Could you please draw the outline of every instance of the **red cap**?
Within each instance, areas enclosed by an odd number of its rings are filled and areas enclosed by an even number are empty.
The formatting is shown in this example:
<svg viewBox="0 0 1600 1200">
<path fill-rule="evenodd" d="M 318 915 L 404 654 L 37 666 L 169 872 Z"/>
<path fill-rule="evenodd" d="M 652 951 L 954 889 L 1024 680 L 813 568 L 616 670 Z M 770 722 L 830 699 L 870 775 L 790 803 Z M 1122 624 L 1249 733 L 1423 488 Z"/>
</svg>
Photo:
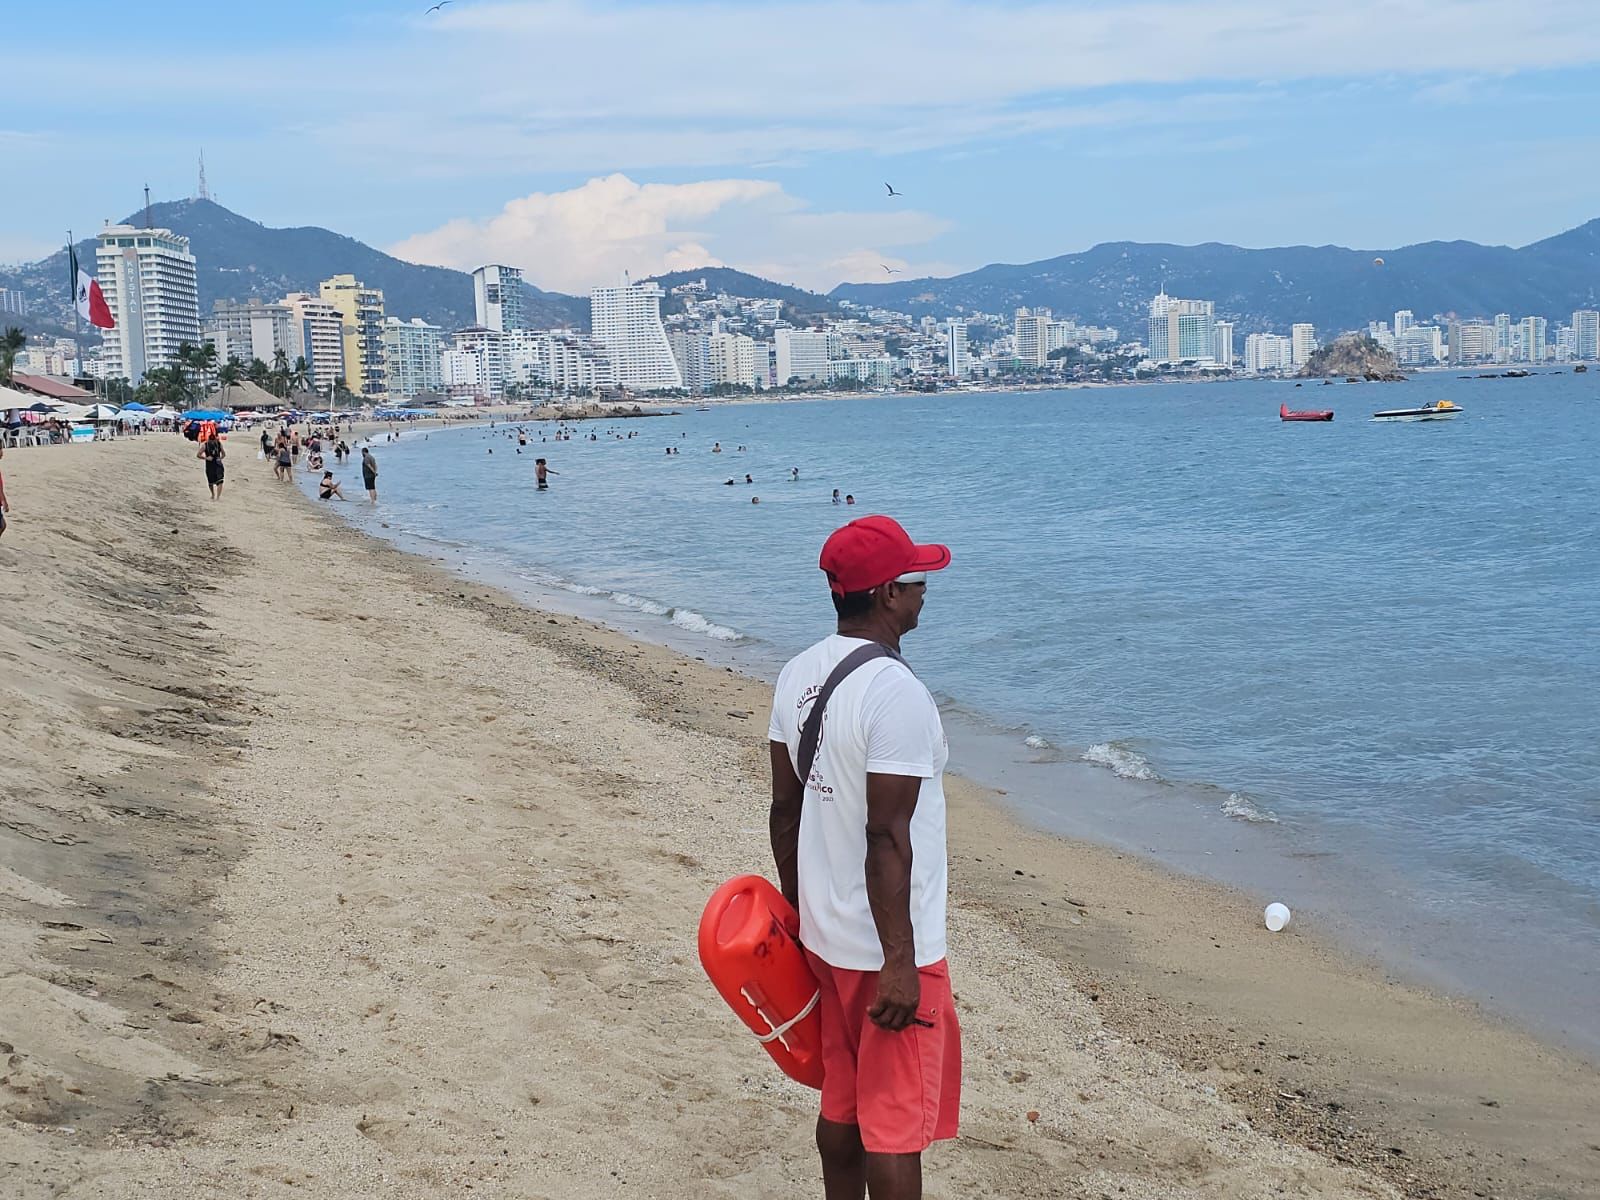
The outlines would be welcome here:
<svg viewBox="0 0 1600 1200">
<path fill-rule="evenodd" d="M 907 573 L 940 570 L 951 562 L 951 551 L 944 545 L 914 543 L 900 524 L 888 516 L 874 515 L 853 521 L 834 532 L 825 542 L 818 565 L 826 572 L 832 592 L 843 594 L 868 591 Z"/>
</svg>

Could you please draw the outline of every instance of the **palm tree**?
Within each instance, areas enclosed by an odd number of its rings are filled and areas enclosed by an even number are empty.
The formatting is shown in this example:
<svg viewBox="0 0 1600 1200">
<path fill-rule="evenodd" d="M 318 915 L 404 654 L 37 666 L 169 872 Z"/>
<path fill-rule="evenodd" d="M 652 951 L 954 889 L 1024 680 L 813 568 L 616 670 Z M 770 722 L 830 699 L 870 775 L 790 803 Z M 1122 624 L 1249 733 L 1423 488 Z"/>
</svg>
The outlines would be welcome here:
<svg viewBox="0 0 1600 1200">
<path fill-rule="evenodd" d="M 246 376 L 250 382 L 264 387 L 267 382 L 270 370 L 265 362 L 258 357 L 254 357 L 251 361 L 246 371 Z"/>
<path fill-rule="evenodd" d="M 223 391 L 225 408 L 231 398 L 231 389 L 241 381 L 243 372 L 239 359 L 230 356 L 229 360 L 217 372 L 219 386 Z"/>
<path fill-rule="evenodd" d="M 297 356 L 290 370 L 289 380 L 291 388 L 295 391 L 303 392 L 308 389 L 310 382 L 310 369 L 306 359 L 302 356 Z"/>
<path fill-rule="evenodd" d="M 22 329 L 16 326 L 8 326 L 0 337 L 0 383 L 11 384 L 13 377 L 13 368 L 16 355 L 25 348 L 27 339 Z"/>
</svg>

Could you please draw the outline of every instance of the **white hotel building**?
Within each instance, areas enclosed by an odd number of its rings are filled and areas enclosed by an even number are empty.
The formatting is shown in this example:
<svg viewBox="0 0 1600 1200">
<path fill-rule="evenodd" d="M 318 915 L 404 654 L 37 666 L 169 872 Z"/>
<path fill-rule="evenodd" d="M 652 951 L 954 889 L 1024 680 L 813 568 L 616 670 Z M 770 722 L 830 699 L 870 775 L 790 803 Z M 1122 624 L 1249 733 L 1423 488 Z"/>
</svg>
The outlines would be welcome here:
<svg viewBox="0 0 1600 1200">
<path fill-rule="evenodd" d="M 665 293 L 657 284 L 647 282 L 619 287 L 602 287 L 591 290 L 591 333 L 614 365 L 620 386 L 639 391 L 650 391 L 683 388 L 684 381 L 660 316 L 660 302 Z"/>
<path fill-rule="evenodd" d="M 444 388 L 441 364 L 444 347 L 444 331 L 418 317 L 406 322 L 389 316 L 384 323 L 381 336 L 384 349 L 389 395 L 396 398 L 410 398 L 427 392 L 438 393 Z"/>
<path fill-rule="evenodd" d="M 116 324 L 114 329 L 102 330 L 101 368 L 103 379 L 124 378 L 137 387 L 148 370 L 169 365 L 181 342 L 202 343 L 195 260 L 187 238 L 164 229 L 114 225 L 100 231 L 96 251 L 96 275 Z"/>
<path fill-rule="evenodd" d="M 337 308 L 320 297 L 301 292 L 287 294 L 282 302 L 291 315 L 288 353 L 291 359 L 302 355 L 307 360 L 314 390 L 326 393 L 339 381 L 345 379 L 343 316 Z"/>
</svg>

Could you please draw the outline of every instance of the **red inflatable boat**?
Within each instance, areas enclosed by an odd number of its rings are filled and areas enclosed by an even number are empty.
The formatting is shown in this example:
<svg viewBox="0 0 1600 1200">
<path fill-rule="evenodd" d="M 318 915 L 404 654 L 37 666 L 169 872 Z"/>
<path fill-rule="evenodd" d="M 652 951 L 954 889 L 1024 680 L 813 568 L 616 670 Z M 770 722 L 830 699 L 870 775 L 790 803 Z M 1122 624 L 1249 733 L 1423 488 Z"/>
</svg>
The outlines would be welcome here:
<svg viewBox="0 0 1600 1200">
<path fill-rule="evenodd" d="M 1333 410 L 1290 410 L 1284 403 L 1280 408 L 1280 419 L 1284 421 L 1331 421 L 1334 416 Z"/>
</svg>

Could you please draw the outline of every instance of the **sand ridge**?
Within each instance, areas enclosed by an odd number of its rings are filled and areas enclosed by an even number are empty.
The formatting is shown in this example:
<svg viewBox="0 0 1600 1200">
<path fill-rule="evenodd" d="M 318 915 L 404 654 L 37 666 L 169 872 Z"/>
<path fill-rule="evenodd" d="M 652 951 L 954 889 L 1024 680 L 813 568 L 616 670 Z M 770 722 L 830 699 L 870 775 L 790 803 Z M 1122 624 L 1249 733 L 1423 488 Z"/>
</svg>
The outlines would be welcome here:
<svg viewBox="0 0 1600 1200">
<path fill-rule="evenodd" d="M 782 1078 L 714 996 L 693 955 L 694 920 L 711 888 L 734 872 L 767 870 L 762 686 L 565 617 L 542 615 L 341 527 L 257 462 L 231 463 L 224 501 L 211 506 L 186 443 L 157 440 L 6 458 L 17 522 L 0 543 L 0 698 L 8 718 L 0 836 L 0 1182 L 9 1196 L 803 1196 L 820 1192 L 810 1134 L 814 1095 Z M 955 846 L 952 961 L 968 1059 L 962 1139 L 928 1155 L 930 1196 L 1383 1197 L 1454 1187 L 1425 1164 L 1380 1173 L 1279 1136 L 1223 1071 L 1195 1069 L 1142 1018 L 1072 976 L 1021 912 L 1036 901 L 992 855 L 1035 850 L 980 814 L 969 796 L 955 810 L 980 825 Z M 1117 957 L 1133 935 L 1063 902 L 1060 921 L 1085 918 Z"/>
</svg>

